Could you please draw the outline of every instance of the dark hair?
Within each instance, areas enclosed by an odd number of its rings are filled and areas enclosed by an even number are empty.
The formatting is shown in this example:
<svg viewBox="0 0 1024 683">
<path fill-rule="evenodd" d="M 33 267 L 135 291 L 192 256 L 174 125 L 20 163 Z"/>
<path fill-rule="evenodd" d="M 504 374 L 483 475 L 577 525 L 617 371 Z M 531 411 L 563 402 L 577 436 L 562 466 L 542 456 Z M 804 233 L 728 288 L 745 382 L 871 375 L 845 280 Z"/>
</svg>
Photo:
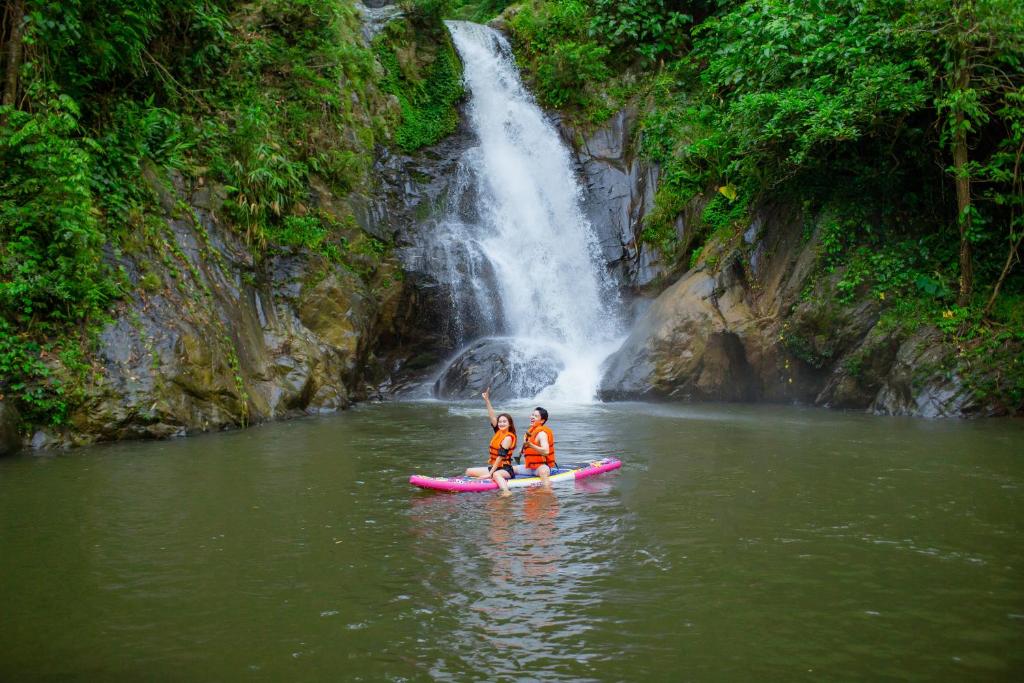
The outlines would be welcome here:
<svg viewBox="0 0 1024 683">
<path fill-rule="evenodd" d="M 535 409 L 540 415 L 544 423 L 546 423 L 548 419 L 548 415 L 549 415 L 547 410 L 541 407 L 536 407 Z"/>
<path fill-rule="evenodd" d="M 498 428 L 497 425 L 497 421 L 503 416 L 507 418 L 509 423 L 509 428 L 508 430 L 511 434 L 516 435 L 516 431 L 513 419 L 511 415 L 507 413 L 501 413 L 496 416 L 495 421 L 495 432 Z"/>
</svg>

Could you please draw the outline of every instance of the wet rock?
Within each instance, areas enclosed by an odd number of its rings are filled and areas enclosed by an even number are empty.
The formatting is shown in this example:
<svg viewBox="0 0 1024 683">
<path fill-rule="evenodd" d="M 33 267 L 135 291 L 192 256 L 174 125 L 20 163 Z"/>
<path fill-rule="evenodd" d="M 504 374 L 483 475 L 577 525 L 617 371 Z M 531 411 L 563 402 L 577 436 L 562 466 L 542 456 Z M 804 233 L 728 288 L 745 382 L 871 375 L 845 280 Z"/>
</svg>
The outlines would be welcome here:
<svg viewBox="0 0 1024 683">
<path fill-rule="evenodd" d="M 583 207 L 599 241 L 605 261 L 621 283 L 626 287 L 637 288 L 649 284 L 664 271 L 660 261 L 660 254 L 639 240 L 644 216 L 653 209 L 659 173 L 659 168 L 636 157 L 633 153 L 633 135 L 637 114 L 636 110 L 630 107 L 619 111 L 606 122 L 592 131 L 585 132 L 563 123 L 560 128 L 563 138 L 576 151 L 584 188 Z"/>
<path fill-rule="evenodd" d="M 902 334 L 896 330 L 882 331 L 876 326 L 836 364 L 825 386 L 815 400 L 817 404 L 835 408 L 854 409 L 863 409 L 872 405 L 879 393 L 888 382 L 902 342 Z"/>
<path fill-rule="evenodd" d="M 404 16 L 404 12 L 400 6 L 387 0 L 364 0 L 360 2 L 355 2 L 354 6 L 361 15 L 363 20 L 362 35 L 368 43 L 391 21 Z"/>
<path fill-rule="evenodd" d="M 1003 415 L 1007 412 L 1005 408 L 985 400 L 965 385 L 957 366 L 956 349 L 945 341 L 938 329 L 928 327 L 910 337 L 900 346 L 892 370 L 871 406 L 872 413 L 888 415 L 909 415 L 931 418 L 964 416 L 979 417 Z"/>
<path fill-rule="evenodd" d="M 22 446 L 22 439 L 19 431 L 21 419 L 19 413 L 13 404 L 0 398 L 0 456 L 16 453 Z"/>
<path fill-rule="evenodd" d="M 493 399 L 504 399 L 534 396 L 546 387 L 554 383 L 563 365 L 544 349 L 524 350 L 507 339 L 485 339 L 474 344 L 455 359 L 435 383 L 434 390 L 435 397 L 449 399 L 467 399 L 477 397 L 489 386 Z"/>
<path fill-rule="evenodd" d="M 394 325 L 382 335 L 382 366 L 390 368 L 388 376 L 381 378 L 380 388 L 387 394 L 417 392 L 439 369 L 436 364 L 425 370 L 423 359 L 443 359 L 468 342 L 485 334 L 503 333 L 494 293 L 487 288 L 496 280 L 488 262 L 480 257 L 478 246 L 465 241 L 456 222 L 476 221 L 473 186 L 461 166 L 470 163 L 478 142 L 471 129 L 462 111 L 458 130 L 436 146 L 407 155 L 386 151 L 374 168 L 382 190 L 375 196 L 357 201 L 356 217 L 366 230 L 394 241 L 403 272 L 403 285 L 392 300 Z M 452 221 L 438 219 L 446 214 Z"/>
<path fill-rule="evenodd" d="M 62 447 L 68 445 L 64 439 L 52 429 L 45 428 L 36 431 L 30 440 L 29 444 L 32 449 L 37 450 Z"/>
<path fill-rule="evenodd" d="M 349 406 L 354 397 L 371 393 L 364 383 L 376 359 L 371 355 L 378 336 L 393 324 L 380 318 L 396 314 L 390 300 L 400 285 L 384 285 L 356 276 L 344 267 L 311 253 L 281 253 L 256 264 L 240 236 L 222 227 L 207 207 L 219 190 L 192 193 L 177 179 L 162 185 L 164 193 L 179 192 L 175 206 L 199 197 L 182 219 L 167 215 L 162 229 L 153 241 L 132 243 L 113 265 L 123 266 L 128 278 L 139 283 L 148 272 L 160 285 L 135 288 L 99 336 L 95 379 L 87 384 L 84 400 L 70 417 L 70 427 L 41 438 L 38 445 L 70 445 L 131 438 L 166 438 L 204 431 L 232 428 L 292 415 L 335 411 Z"/>
<path fill-rule="evenodd" d="M 328 273 L 318 282 L 304 289 L 298 309 L 299 318 L 305 327 L 316 335 L 336 353 L 347 358 L 353 358 L 356 352 L 361 331 L 358 326 L 361 321 L 365 320 L 370 312 L 367 303 L 358 293 L 359 286 L 354 277 L 346 277 L 342 273 L 336 271 Z"/>
<path fill-rule="evenodd" d="M 755 400 L 761 396 L 762 388 L 759 374 L 748 358 L 753 348 L 761 344 L 761 337 L 748 324 L 755 318 L 743 296 L 742 288 L 726 274 L 717 276 L 704 272 L 692 272 L 664 291 L 644 313 L 621 348 L 606 361 L 599 392 L 604 399 L 651 398 L 682 398 L 700 400 Z"/>
</svg>

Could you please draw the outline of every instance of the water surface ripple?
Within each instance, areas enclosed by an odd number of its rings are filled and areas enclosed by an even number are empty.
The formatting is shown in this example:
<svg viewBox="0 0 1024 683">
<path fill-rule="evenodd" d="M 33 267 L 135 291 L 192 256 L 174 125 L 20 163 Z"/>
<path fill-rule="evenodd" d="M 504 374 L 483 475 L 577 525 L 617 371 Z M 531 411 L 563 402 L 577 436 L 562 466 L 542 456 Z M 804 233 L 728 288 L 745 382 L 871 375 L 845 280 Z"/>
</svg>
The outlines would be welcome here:
<svg viewBox="0 0 1024 683">
<path fill-rule="evenodd" d="M 52 455 L 24 455 L 0 461 L 0 594 L 5 630 L 0 643 L 0 680 L 122 681 L 147 680 L 594 680 L 1020 680 L 1024 667 L 1023 426 L 1014 421 L 942 422 L 880 418 L 789 407 L 643 405 L 549 406 L 562 460 L 614 453 L 626 462 L 622 470 L 547 491 L 526 490 L 504 499 L 490 494 L 443 495 L 410 488 L 408 474 L 450 472 L 475 463 L 489 436 L 481 405 L 424 403 L 361 406 L 344 414 L 171 442 L 121 444 Z M 524 419 L 532 405 L 499 406 Z"/>
</svg>

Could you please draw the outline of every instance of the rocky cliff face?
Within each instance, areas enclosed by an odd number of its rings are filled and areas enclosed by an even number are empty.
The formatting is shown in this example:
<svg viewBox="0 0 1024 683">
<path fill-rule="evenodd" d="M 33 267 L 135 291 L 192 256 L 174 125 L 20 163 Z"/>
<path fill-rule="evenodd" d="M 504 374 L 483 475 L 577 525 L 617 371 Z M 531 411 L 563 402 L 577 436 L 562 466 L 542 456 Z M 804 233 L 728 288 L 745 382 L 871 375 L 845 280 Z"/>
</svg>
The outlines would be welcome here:
<svg viewBox="0 0 1024 683">
<path fill-rule="evenodd" d="M 791 401 L 840 408 L 868 410 L 880 414 L 934 417 L 1002 415 L 1021 409 L 987 400 L 966 385 L 958 354 L 934 327 L 911 332 L 884 322 L 882 303 L 863 296 L 847 303 L 836 300 L 833 286 L 843 272 L 825 274 L 819 267 L 818 231 L 806 238 L 803 218 L 778 207 L 760 206 L 742 236 L 713 240 L 706 246 L 696 267 L 681 274 L 670 272 L 655 249 L 639 241 L 645 215 L 653 209 L 660 169 L 636 156 L 635 111 L 628 107 L 596 130 L 586 131 L 562 124 L 563 137 L 576 148 L 587 213 L 600 238 L 606 260 L 627 293 L 636 294 L 637 309 L 642 310 L 622 348 L 606 361 L 599 394 L 606 400 L 637 399 L 736 401 Z M 692 237 L 685 217 L 701 213 L 695 210 L 681 215 L 676 224 L 677 239 L 685 243 Z M 673 276 L 676 280 L 654 296 L 645 293 Z"/>
<path fill-rule="evenodd" d="M 122 248 L 107 254 L 108 263 L 122 271 L 129 289 L 87 354 L 92 366 L 83 393 L 65 427 L 40 429 L 26 439 L 36 449 L 132 438 L 161 438 L 247 425 L 263 421 L 339 410 L 356 401 L 391 393 L 396 386 L 436 362 L 453 343 L 444 323 L 446 302 L 424 255 L 418 252 L 418 233 L 444 199 L 459 157 L 469 143 L 465 128 L 436 145 L 408 155 L 379 148 L 371 179 L 341 197 L 313 176 L 306 203 L 296 209 L 330 217 L 352 246 L 367 241 L 367 234 L 394 248 L 386 254 L 351 251 L 339 262 L 308 250 L 284 247 L 254 249 L 245 242 L 239 227 L 220 220 L 226 192 L 199 179 L 148 167 L 142 172 L 158 203 L 130 229 L 132 234 Z M 373 1 L 363 7 L 366 40 L 403 12 L 390 3 Z M 358 116 L 392 115 L 396 102 L 366 102 Z M 424 41 L 424 54 L 435 52 L 439 33 L 408 38 Z M 402 54 L 407 61 L 421 59 L 417 46 L 410 43 Z M 18 437 L 0 449 L 11 450 L 23 440 Z M 68 371 L 54 366 L 57 375 Z"/>
<path fill-rule="evenodd" d="M 605 399 L 643 398 L 742 401 L 794 401 L 839 408 L 866 409 L 876 413 L 930 417 L 1006 415 L 1008 407 L 988 401 L 969 389 L 960 378 L 956 352 L 934 328 L 911 332 L 881 323 L 881 302 L 863 298 L 844 304 L 829 295 L 828 277 L 839 279 L 841 272 L 825 277 L 817 268 L 818 238 L 803 239 L 800 219 L 764 206 L 742 238 L 708 243 L 698 264 L 657 296 L 638 321 L 622 348 L 607 360 L 600 391 Z"/>
<path fill-rule="evenodd" d="M 131 252 L 109 255 L 124 270 L 133 288 L 102 333 L 93 371 L 95 378 L 67 428 L 41 430 L 32 436 L 30 445 L 40 448 L 134 438 L 164 438 L 346 408 L 351 402 L 389 394 L 417 381 L 453 348 L 454 339 L 444 320 L 449 303 L 424 250 L 420 232 L 430 228 L 430 216 L 445 200 L 460 154 L 473 142 L 468 132 L 463 128 L 438 145 L 411 155 L 382 152 L 376 166 L 374 191 L 337 200 L 325 186 L 313 182 L 311 204 L 340 221 L 352 210 L 356 217 L 352 240 L 362 231 L 396 247 L 390 256 L 342 265 L 307 251 L 286 249 L 258 263 L 238 233 L 219 222 L 216 212 L 224 200 L 217 189 L 195 185 L 178 174 L 161 180 L 152 169 L 147 175 L 165 215 L 141 227 Z"/>
<path fill-rule="evenodd" d="M 639 241 L 644 216 L 653 208 L 659 173 L 657 165 L 645 162 L 632 151 L 637 112 L 630 106 L 620 111 L 605 124 L 592 131 L 584 131 L 562 121 L 560 129 L 563 139 L 575 150 L 579 163 L 579 172 L 584 190 L 583 205 L 587 216 L 597 234 L 606 263 L 619 282 L 626 288 L 634 290 L 647 286 L 664 270 L 657 252 Z"/>
<path fill-rule="evenodd" d="M 356 269 L 308 252 L 281 252 L 257 263 L 237 232 L 224 228 L 215 215 L 222 201 L 216 188 L 192 186 L 178 174 L 163 182 L 152 172 L 147 174 L 165 214 L 140 226 L 129 251 L 109 256 L 125 273 L 132 289 L 101 334 L 86 395 L 65 429 L 37 431 L 31 445 L 41 447 L 130 438 L 158 438 L 244 425 L 282 417 L 337 410 L 371 394 L 376 367 L 374 347 L 394 322 L 402 287 L 394 261 L 369 262 Z M 314 190 L 312 197 L 329 213 L 332 199 Z"/>
</svg>

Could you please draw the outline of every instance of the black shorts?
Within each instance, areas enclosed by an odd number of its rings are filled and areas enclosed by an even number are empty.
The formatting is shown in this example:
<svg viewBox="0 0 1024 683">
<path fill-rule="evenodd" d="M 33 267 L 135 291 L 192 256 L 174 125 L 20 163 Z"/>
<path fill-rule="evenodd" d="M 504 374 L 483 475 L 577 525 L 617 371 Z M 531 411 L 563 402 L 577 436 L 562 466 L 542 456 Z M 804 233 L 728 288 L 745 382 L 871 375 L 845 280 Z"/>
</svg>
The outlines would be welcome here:
<svg viewBox="0 0 1024 683">
<path fill-rule="evenodd" d="M 505 465 L 497 470 L 503 470 L 509 474 L 509 479 L 514 479 L 516 475 L 514 470 L 511 465 Z"/>
</svg>

